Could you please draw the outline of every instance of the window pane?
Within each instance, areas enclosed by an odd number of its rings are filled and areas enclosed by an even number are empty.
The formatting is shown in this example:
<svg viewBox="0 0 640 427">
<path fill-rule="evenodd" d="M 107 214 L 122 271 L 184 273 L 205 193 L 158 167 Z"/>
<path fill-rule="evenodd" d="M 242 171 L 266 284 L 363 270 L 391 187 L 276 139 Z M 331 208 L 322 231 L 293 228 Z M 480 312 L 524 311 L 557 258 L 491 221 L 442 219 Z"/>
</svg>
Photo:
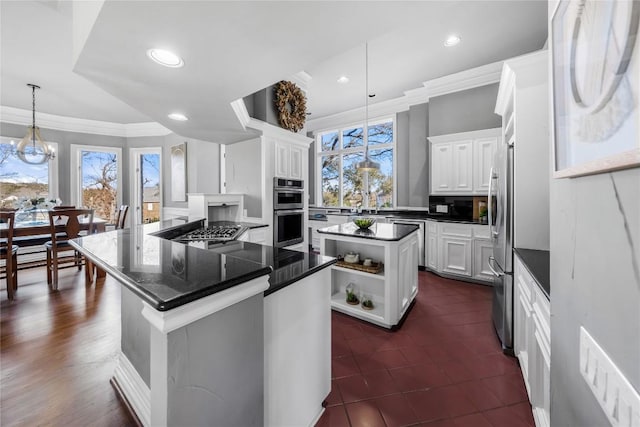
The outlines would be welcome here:
<svg viewBox="0 0 640 427">
<path fill-rule="evenodd" d="M 369 172 L 369 186 L 370 190 L 369 201 L 370 208 L 379 207 L 393 207 L 393 149 L 386 149 L 370 150 L 369 155 L 371 159 L 380 164 L 380 169 L 375 171 Z"/>
<path fill-rule="evenodd" d="M 339 149 L 338 143 L 339 141 L 338 132 L 331 132 L 333 133 L 321 134 L 321 151 L 330 151 L 335 149 Z"/>
<path fill-rule="evenodd" d="M 322 194 L 323 206 L 339 206 L 339 156 L 335 155 L 331 155 L 329 156 L 323 156 L 321 160 L 322 188 Z"/>
<path fill-rule="evenodd" d="M 142 223 L 158 222 L 160 218 L 160 154 L 142 154 L 140 158 L 142 191 Z"/>
<path fill-rule="evenodd" d="M 48 199 L 49 193 L 49 161 L 43 164 L 35 165 L 28 164 L 23 162 L 13 154 L 13 147 L 10 143 L 10 139 L 5 140 L 4 137 L 0 143 L 0 204 L 9 207 L 19 207 L 14 203 L 19 199 Z"/>
<path fill-rule="evenodd" d="M 357 153 L 344 154 L 343 158 L 343 206 L 352 207 L 362 206 L 363 198 L 363 175 L 357 171 L 356 164 L 364 160 L 364 153 L 361 152 Z"/>
<path fill-rule="evenodd" d="M 363 146 L 363 128 L 357 128 L 347 129 L 343 131 L 343 148 L 359 147 Z"/>
<path fill-rule="evenodd" d="M 94 209 L 94 216 L 113 222 L 115 219 L 114 215 L 116 207 L 117 183 L 117 155 L 114 153 L 95 151 L 82 151 L 81 166 L 82 188 L 82 205 Z"/>
<path fill-rule="evenodd" d="M 388 122 L 375 125 L 368 126 L 368 144 L 371 145 L 393 143 L 393 122 Z"/>
</svg>

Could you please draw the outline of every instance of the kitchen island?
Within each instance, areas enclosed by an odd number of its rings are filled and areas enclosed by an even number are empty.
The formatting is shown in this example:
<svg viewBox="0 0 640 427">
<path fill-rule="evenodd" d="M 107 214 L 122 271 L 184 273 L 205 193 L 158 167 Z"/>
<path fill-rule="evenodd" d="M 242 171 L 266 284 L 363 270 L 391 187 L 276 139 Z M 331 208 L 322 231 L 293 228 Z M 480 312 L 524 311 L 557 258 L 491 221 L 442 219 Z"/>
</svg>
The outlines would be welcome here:
<svg viewBox="0 0 640 427">
<path fill-rule="evenodd" d="M 322 413 L 322 403 L 330 391 L 330 272 L 328 268 L 335 260 L 328 257 L 238 241 L 205 245 L 170 240 L 202 226 L 200 221 L 169 221 L 84 237 L 71 242 L 74 247 L 123 285 L 121 296 L 121 352 L 112 381 L 142 425 L 312 425 Z"/>
<path fill-rule="evenodd" d="M 321 254 L 339 258 L 337 263 L 331 267 L 331 305 L 332 309 L 390 329 L 396 328 L 407 313 L 418 292 L 418 225 L 376 223 L 369 230 L 361 230 L 351 222 L 323 228 L 317 230 L 321 237 Z M 357 301 L 347 300 L 347 290 L 352 291 Z M 348 254 L 358 254 L 357 262 L 349 262 Z M 364 259 L 372 261 L 370 266 L 365 265 Z M 371 301 L 368 306 L 364 301 Z"/>
</svg>

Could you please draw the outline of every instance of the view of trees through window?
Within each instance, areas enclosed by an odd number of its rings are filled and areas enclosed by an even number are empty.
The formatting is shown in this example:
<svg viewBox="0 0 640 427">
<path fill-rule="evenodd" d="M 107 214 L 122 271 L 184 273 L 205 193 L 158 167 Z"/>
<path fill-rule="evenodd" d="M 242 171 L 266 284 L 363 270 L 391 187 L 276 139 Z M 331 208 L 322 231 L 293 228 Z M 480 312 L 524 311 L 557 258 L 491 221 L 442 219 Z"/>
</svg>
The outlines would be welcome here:
<svg viewBox="0 0 640 427">
<path fill-rule="evenodd" d="M 377 208 L 393 206 L 393 157 L 394 143 L 393 120 L 386 120 L 380 123 L 369 125 L 366 143 L 363 133 L 363 127 L 354 127 L 321 133 L 318 138 L 318 143 L 320 151 L 320 168 L 323 206 L 331 206 L 353 208 L 362 207 Z M 380 164 L 380 170 L 366 172 L 358 171 L 356 167 L 357 163 L 365 159 L 365 143 L 369 148 L 369 158 Z"/>
<path fill-rule="evenodd" d="M 11 139 L 7 138 L 0 138 L 0 198 L 8 207 L 14 200 L 27 199 L 49 199 L 49 163 L 35 165 L 24 163 L 13 154 L 14 147 L 11 143 Z M 15 145 L 19 141 L 14 141 Z"/>
<path fill-rule="evenodd" d="M 115 221 L 115 213 L 117 202 L 117 198 L 118 158 L 116 153 L 99 151 L 89 151 L 83 150 L 81 153 L 81 163 L 82 201 L 81 205 L 94 209 L 94 216 L 105 219 L 111 223 Z"/>
<path fill-rule="evenodd" d="M 142 222 L 145 223 L 156 222 L 160 220 L 160 155 L 147 153 L 140 155 L 140 168 L 142 191 L 140 192 L 142 199 L 141 208 Z"/>
</svg>

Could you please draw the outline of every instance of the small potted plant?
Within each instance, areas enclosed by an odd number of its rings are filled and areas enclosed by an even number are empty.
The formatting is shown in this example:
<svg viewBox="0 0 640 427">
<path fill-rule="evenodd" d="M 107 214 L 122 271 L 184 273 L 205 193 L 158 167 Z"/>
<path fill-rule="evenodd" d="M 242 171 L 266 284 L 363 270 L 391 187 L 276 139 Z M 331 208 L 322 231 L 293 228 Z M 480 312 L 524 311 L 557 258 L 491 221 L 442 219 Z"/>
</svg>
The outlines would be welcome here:
<svg viewBox="0 0 640 427">
<path fill-rule="evenodd" d="M 360 302 L 355 292 L 355 286 L 353 283 L 349 283 L 346 288 L 346 302 L 351 305 L 356 305 Z"/>
<path fill-rule="evenodd" d="M 371 299 L 370 298 L 365 296 L 365 297 L 362 298 L 362 302 L 361 305 L 364 310 L 373 310 L 374 306 L 374 305 Z"/>
</svg>

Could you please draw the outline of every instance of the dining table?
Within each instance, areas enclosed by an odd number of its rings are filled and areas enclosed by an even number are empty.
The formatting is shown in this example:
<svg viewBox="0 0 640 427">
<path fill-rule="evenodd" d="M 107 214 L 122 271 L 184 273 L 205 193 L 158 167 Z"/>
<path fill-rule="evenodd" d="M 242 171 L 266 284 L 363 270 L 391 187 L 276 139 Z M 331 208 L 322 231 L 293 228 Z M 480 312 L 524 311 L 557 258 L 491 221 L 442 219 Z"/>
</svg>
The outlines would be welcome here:
<svg viewBox="0 0 640 427">
<path fill-rule="evenodd" d="M 16 219 L 14 223 L 13 243 L 21 247 L 30 247 L 42 245 L 47 241 L 51 240 L 51 233 L 48 214 L 49 211 L 45 209 L 34 209 L 26 211 L 16 211 Z M 100 218 L 94 216 L 92 225 L 93 233 L 98 233 L 106 231 L 107 220 Z M 80 218 L 80 230 L 88 231 L 89 225 L 86 219 Z M 0 238 L 6 238 L 7 228 L 7 224 L 0 224 Z M 28 265 L 20 265 L 20 261 L 18 261 L 18 269 L 42 265 L 38 263 L 29 262 Z M 103 278 L 107 275 L 103 270 L 96 267 L 96 278 Z M 64 232 L 65 224 L 61 223 L 56 226 L 56 232 Z M 93 267 L 89 264 L 89 268 Z"/>
</svg>

